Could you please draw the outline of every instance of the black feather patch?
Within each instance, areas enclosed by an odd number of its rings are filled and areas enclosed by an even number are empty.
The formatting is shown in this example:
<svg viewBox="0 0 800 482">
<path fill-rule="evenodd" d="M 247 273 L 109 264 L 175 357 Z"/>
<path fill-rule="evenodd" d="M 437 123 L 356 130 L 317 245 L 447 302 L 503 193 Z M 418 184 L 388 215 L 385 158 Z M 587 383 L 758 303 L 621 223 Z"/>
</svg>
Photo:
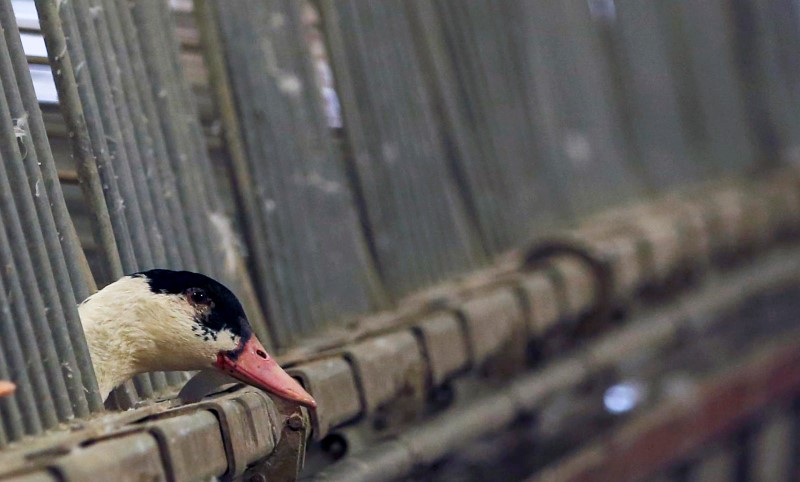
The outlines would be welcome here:
<svg viewBox="0 0 800 482">
<path fill-rule="evenodd" d="M 252 330 L 243 308 L 237 297 L 226 287 L 217 281 L 207 276 L 197 273 L 186 271 L 176 271 L 157 269 L 134 273 L 130 276 L 145 278 L 150 286 L 150 290 L 155 293 L 181 295 L 194 288 L 203 290 L 211 301 L 210 309 L 198 313 L 195 319 L 198 329 L 192 328 L 193 332 L 207 341 L 211 339 L 216 340 L 220 330 L 227 330 L 239 337 L 245 342 L 252 336 Z"/>
</svg>

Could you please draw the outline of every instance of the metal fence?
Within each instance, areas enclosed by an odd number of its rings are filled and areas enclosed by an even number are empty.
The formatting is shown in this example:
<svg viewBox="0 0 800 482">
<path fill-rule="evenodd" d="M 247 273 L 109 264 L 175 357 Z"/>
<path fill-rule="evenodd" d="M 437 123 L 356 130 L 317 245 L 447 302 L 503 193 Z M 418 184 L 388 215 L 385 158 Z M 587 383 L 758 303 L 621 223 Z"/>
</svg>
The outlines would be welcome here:
<svg viewBox="0 0 800 482">
<path fill-rule="evenodd" d="M 39 23 L 22 26 L 25 34 L 43 36 L 58 95 L 58 105 L 39 107 L 28 62 L 44 62 L 25 55 L 11 0 L 0 0 L 4 47 L 0 45 L 0 152 L 4 163 L 0 175 L 0 308 L 0 377 L 17 383 L 16 395 L 0 399 L 0 447 L 102 410 L 75 303 L 125 273 L 156 267 L 202 271 L 236 290 L 259 337 L 278 351 L 323 403 L 311 422 L 317 439 L 351 420 L 384 420 L 384 405 L 404 392 L 368 382 L 422 364 L 437 366 L 416 391 L 437 393 L 454 376 L 479 366 L 498 373 L 528 357 L 530 330 L 562 340 L 537 355 L 558 353 L 588 317 L 597 318 L 595 298 L 608 297 L 607 316 L 652 287 L 768 245 L 793 229 L 796 195 L 793 173 L 776 180 L 773 171 L 790 172 L 800 153 L 800 6 L 793 0 L 691 0 L 669 3 L 633 0 L 414 0 L 395 5 L 379 1 L 206 0 L 170 5 L 163 1 L 35 0 Z M 142 375 L 116 391 L 110 409 L 142 406 L 169 395 L 189 378 L 181 372 Z M 561 260 L 530 276 L 515 277 L 531 266 L 505 263 L 505 253 L 528 246 L 531 261 L 554 245 L 590 258 L 592 270 Z M 465 332 L 463 361 L 446 357 L 453 334 Z M 420 291 L 477 272 L 483 273 L 456 290 Z M 530 321 L 526 309 L 550 305 L 554 314 L 547 320 Z M 611 291 L 596 295 L 595 278 L 608 281 Z M 505 349 L 513 360 L 494 360 Z M 701 246 L 700 234 L 718 243 Z M 602 218 L 598 212 L 628 206 Z M 514 287 L 498 294 L 494 284 Z M 551 244 L 555 230 L 567 234 Z"/>
</svg>

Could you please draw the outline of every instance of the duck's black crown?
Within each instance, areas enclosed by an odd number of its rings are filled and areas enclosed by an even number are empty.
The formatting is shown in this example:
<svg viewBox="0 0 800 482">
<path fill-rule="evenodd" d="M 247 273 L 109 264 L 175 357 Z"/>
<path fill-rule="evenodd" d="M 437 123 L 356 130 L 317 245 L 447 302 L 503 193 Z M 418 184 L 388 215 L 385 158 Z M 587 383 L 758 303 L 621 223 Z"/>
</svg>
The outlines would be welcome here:
<svg viewBox="0 0 800 482">
<path fill-rule="evenodd" d="M 131 277 L 140 277 L 146 279 L 152 292 L 162 294 L 183 294 L 192 289 L 202 290 L 211 301 L 211 309 L 197 318 L 197 322 L 209 330 L 216 332 L 227 330 L 245 340 L 250 338 L 252 331 L 243 308 L 237 297 L 225 286 L 212 278 L 198 273 L 186 271 L 175 271 L 163 269 L 153 269 L 132 274 Z"/>
</svg>

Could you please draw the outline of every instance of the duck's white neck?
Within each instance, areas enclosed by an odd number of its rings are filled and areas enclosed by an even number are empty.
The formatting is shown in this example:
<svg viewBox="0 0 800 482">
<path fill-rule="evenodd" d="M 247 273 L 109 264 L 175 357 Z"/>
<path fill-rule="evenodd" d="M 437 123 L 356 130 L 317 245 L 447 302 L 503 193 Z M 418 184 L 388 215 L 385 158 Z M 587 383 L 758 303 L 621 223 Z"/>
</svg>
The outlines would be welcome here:
<svg viewBox="0 0 800 482">
<path fill-rule="evenodd" d="M 190 306 L 177 296 L 156 294 L 151 291 L 145 278 L 126 276 L 106 287 L 88 298 L 78 308 L 101 395 L 105 400 L 113 388 L 137 374 L 149 371 L 168 370 L 192 370 L 202 368 L 210 364 L 215 358 L 216 349 L 201 342 L 193 332 L 193 312 Z"/>
<path fill-rule="evenodd" d="M 135 351 L 131 344 L 118 342 L 119 333 L 113 333 L 106 323 L 96 322 L 84 323 L 84 329 L 90 354 L 94 368 L 100 394 L 103 400 L 107 398 L 112 389 L 142 371 L 137 365 L 136 359 L 133 355 Z M 98 318 L 87 317 L 81 313 L 81 319 L 98 320 Z"/>
</svg>

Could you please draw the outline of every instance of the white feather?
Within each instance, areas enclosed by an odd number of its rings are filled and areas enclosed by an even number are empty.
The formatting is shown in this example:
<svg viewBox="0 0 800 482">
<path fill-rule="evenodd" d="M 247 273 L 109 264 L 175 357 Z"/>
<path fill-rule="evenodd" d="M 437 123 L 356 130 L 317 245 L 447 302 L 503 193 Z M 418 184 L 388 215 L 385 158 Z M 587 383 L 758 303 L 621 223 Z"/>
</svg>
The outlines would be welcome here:
<svg viewBox="0 0 800 482">
<path fill-rule="evenodd" d="M 79 307 L 79 312 L 86 337 L 101 395 L 105 399 L 113 388 L 137 374 L 150 371 L 195 370 L 211 367 L 219 352 L 232 350 L 238 345 L 239 339 L 228 331 L 221 331 L 215 339 L 204 340 L 199 332 L 191 329 L 200 330 L 195 320 L 196 310 L 182 295 L 152 293 L 146 278 L 126 276 L 87 298 Z"/>
</svg>

